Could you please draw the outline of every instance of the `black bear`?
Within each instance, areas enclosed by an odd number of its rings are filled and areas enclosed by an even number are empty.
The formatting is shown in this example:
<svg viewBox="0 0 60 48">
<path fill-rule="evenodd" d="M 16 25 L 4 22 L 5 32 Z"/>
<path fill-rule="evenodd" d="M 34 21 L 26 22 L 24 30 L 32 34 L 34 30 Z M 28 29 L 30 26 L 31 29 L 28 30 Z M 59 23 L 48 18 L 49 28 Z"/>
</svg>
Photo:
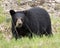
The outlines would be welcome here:
<svg viewBox="0 0 60 48">
<path fill-rule="evenodd" d="M 16 12 L 13 10 L 11 10 L 9 11 L 12 18 L 12 30 L 13 36 L 17 39 L 19 37 L 29 35 L 27 36 L 32 36 L 32 33 L 38 35 L 43 36 L 43 34 L 47 35 L 51 35 L 52 33 L 51 22 L 50 17 L 47 11 L 44 9 L 38 7 L 34 7 L 28 10 L 20 11 L 16 11 Z"/>
</svg>

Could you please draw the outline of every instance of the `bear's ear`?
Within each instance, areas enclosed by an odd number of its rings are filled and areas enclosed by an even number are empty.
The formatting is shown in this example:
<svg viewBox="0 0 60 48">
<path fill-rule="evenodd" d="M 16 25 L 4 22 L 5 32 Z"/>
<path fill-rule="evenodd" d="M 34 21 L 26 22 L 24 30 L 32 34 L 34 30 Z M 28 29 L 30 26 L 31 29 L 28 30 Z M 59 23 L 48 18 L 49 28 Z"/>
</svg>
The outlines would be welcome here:
<svg viewBox="0 0 60 48">
<path fill-rule="evenodd" d="M 9 11 L 11 15 L 14 15 L 15 13 L 15 11 L 13 10 L 11 10 Z"/>
</svg>

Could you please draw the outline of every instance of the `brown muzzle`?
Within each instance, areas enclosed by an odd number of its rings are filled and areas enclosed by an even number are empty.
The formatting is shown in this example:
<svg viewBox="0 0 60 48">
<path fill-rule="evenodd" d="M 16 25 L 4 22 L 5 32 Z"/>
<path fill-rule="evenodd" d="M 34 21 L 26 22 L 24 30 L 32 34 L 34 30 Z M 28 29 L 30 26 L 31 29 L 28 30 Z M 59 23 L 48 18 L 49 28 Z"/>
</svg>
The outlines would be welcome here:
<svg viewBox="0 0 60 48">
<path fill-rule="evenodd" d="M 18 19 L 16 23 L 16 27 L 22 27 L 23 22 L 22 21 L 21 19 Z"/>
</svg>

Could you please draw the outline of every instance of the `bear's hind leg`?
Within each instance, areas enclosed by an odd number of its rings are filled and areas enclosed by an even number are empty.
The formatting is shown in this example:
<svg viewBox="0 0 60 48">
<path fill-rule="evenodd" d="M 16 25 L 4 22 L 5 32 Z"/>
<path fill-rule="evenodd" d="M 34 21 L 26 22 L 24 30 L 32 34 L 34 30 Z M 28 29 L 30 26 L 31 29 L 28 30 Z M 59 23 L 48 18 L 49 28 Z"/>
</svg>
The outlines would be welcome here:
<svg viewBox="0 0 60 48">
<path fill-rule="evenodd" d="M 48 26 L 46 30 L 46 31 L 45 35 L 48 36 L 54 35 L 52 34 L 52 30 L 51 26 Z"/>
</svg>

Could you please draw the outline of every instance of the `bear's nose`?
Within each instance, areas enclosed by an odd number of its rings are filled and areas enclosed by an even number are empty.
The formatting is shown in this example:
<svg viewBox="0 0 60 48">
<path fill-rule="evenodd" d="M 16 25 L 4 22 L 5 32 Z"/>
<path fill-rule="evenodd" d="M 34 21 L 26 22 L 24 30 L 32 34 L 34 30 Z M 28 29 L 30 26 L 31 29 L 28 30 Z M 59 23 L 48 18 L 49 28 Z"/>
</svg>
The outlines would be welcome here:
<svg viewBox="0 0 60 48">
<path fill-rule="evenodd" d="M 17 27 L 22 27 L 22 23 L 21 23 L 17 25 L 19 26 Z"/>
<path fill-rule="evenodd" d="M 20 26 L 23 24 L 21 23 L 19 24 L 17 25 Z"/>
<path fill-rule="evenodd" d="M 17 19 L 16 26 L 17 27 L 21 27 L 23 23 L 20 19 L 18 21 Z"/>
</svg>

